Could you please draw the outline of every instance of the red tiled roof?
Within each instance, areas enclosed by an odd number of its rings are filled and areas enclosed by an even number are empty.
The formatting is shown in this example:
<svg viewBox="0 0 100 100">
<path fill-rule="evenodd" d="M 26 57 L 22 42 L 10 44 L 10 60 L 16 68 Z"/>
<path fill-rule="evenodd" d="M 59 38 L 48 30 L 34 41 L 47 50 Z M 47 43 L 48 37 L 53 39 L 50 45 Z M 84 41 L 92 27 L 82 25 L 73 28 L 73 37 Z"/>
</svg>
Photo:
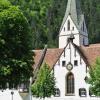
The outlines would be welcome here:
<svg viewBox="0 0 100 100">
<path fill-rule="evenodd" d="M 55 65 L 62 53 L 64 49 L 55 48 L 53 49 L 47 49 L 44 59 L 44 63 L 45 61 L 50 67 L 51 68 Z M 35 55 L 34 59 L 35 65 L 34 66 L 36 67 L 38 65 L 39 61 L 41 58 L 43 51 L 44 50 L 34 50 Z"/>
<path fill-rule="evenodd" d="M 92 65 L 95 63 L 97 57 L 100 57 L 100 44 L 92 44 L 88 46 L 80 46 L 82 50 L 82 51 L 86 58 L 89 64 Z"/>
<path fill-rule="evenodd" d="M 78 51 L 83 58 L 86 63 L 86 64 L 91 65 L 95 63 L 97 57 L 100 57 L 100 44 L 92 44 L 88 46 L 78 46 L 74 44 L 74 46 Z M 43 60 L 45 62 L 51 67 L 49 68 L 53 68 L 53 67 L 59 59 L 64 50 L 64 49 L 55 48 L 53 49 L 47 49 L 46 53 Z M 35 55 L 34 59 L 35 65 L 34 63 L 34 67 L 38 66 L 39 60 L 40 62 L 41 57 L 43 54 L 43 50 L 34 50 Z"/>
</svg>

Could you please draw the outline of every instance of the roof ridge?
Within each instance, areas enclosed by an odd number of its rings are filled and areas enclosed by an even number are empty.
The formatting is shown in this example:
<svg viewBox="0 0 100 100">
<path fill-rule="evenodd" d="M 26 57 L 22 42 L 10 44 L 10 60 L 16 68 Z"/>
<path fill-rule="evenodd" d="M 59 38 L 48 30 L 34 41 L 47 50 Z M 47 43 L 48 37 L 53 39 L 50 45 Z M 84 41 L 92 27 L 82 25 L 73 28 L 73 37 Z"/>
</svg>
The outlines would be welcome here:
<svg viewBox="0 0 100 100">
<path fill-rule="evenodd" d="M 89 48 L 100 47 L 100 43 L 95 43 L 97 44 L 92 44 L 88 45 L 84 46 L 86 45 L 80 45 L 80 47 L 87 48 Z"/>
<path fill-rule="evenodd" d="M 63 48 L 47 48 L 47 50 L 51 50 L 58 49 L 65 49 Z M 43 49 L 36 49 L 38 50 L 33 50 L 33 52 L 36 51 L 34 52 L 39 51 L 43 51 Z"/>
</svg>

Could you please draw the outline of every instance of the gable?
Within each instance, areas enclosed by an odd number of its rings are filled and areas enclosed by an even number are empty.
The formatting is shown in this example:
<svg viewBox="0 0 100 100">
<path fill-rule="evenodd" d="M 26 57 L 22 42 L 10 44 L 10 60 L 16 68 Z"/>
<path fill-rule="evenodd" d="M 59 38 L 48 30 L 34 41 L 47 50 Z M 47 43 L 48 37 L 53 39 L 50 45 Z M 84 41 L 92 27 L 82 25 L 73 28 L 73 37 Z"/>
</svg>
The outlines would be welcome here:
<svg viewBox="0 0 100 100">
<path fill-rule="evenodd" d="M 71 43 L 73 46 L 75 50 L 76 48 L 77 52 L 86 64 L 88 66 L 90 66 L 94 64 L 96 60 L 97 57 L 100 57 L 100 44 L 92 44 L 88 46 L 82 46 L 84 45 L 78 46 L 73 43 L 74 42 L 69 42 L 66 46 L 65 48 L 58 49 L 60 48 L 47 49 L 47 51 L 46 51 L 42 60 L 43 61 L 42 64 L 44 62 L 49 65 L 51 69 L 52 69 L 60 58 L 62 56 L 64 56 L 65 51 L 67 55 L 68 54 L 70 53 L 68 52 L 66 52 L 66 48 L 68 49 L 69 47 L 69 43 Z M 35 55 L 34 59 L 35 65 L 34 63 L 33 68 L 37 67 L 39 66 L 37 66 L 40 61 L 40 59 L 43 54 L 43 50 L 34 50 Z M 70 57 L 69 55 L 68 57 Z"/>
<path fill-rule="evenodd" d="M 70 15 L 73 20 L 73 22 L 77 25 L 75 26 L 79 27 L 79 24 L 81 20 L 82 10 L 81 12 L 80 1 L 78 0 L 68 0 L 67 5 L 67 6 L 64 18 L 63 19 L 62 24 L 60 30 L 61 31 L 64 24 L 68 16 Z"/>
<path fill-rule="evenodd" d="M 62 35 L 67 35 L 71 34 L 71 30 L 73 33 L 74 34 L 75 34 L 79 33 L 78 29 L 76 25 L 72 19 L 70 15 L 68 15 L 68 16 L 64 23 L 63 24 L 61 29 L 59 33 L 60 37 Z M 70 31 L 68 31 L 68 21 L 70 21 Z M 73 29 L 74 26 L 74 31 Z"/>
</svg>

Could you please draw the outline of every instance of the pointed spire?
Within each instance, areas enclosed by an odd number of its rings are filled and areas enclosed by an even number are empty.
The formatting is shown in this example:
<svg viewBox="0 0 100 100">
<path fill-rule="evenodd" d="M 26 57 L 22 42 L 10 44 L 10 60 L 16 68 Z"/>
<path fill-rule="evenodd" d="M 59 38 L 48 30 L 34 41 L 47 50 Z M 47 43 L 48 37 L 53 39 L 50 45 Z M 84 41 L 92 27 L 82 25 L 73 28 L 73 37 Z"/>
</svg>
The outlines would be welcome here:
<svg viewBox="0 0 100 100">
<path fill-rule="evenodd" d="M 80 0 L 68 0 L 67 6 L 64 18 L 62 23 L 61 27 L 60 31 L 61 30 L 68 16 L 69 15 L 70 15 L 75 24 L 78 26 L 80 22 L 82 13 L 80 5 Z"/>
</svg>

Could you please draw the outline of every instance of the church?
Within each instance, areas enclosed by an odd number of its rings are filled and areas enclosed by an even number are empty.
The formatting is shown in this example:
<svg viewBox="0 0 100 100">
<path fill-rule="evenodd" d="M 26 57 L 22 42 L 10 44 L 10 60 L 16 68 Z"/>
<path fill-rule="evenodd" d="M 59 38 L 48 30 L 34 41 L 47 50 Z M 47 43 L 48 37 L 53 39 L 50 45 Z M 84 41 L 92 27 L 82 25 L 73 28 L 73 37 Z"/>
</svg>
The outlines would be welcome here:
<svg viewBox="0 0 100 100">
<path fill-rule="evenodd" d="M 50 49 L 46 47 L 42 50 L 34 50 L 35 55 L 34 59 L 35 63 L 33 67 L 35 68 L 33 69 L 39 69 L 39 68 L 43 62 L 47 63 L 50 67 L 54 73 L 54 76 L 56 80 L 56 93 L 54 98 L 70 98 L 68 97 L 75 98 L 82 98 L 80 97 L 90 98 L 94 97 L 94 96 L 89 89 L 89 87 L 90 85 L 86 83 L 86 81 L 89 75 L 89 69 L 91 69 L 93 64 L 95 63 L 97 57 L 100 57 L 100 44 L 89 44 L 87 28 L 86 26 L 84 14 L 82 13 L 79 0 L 68 0 L 66 11 L 59 31 L 59 48 L 52 48 Z"/>
</svg>

